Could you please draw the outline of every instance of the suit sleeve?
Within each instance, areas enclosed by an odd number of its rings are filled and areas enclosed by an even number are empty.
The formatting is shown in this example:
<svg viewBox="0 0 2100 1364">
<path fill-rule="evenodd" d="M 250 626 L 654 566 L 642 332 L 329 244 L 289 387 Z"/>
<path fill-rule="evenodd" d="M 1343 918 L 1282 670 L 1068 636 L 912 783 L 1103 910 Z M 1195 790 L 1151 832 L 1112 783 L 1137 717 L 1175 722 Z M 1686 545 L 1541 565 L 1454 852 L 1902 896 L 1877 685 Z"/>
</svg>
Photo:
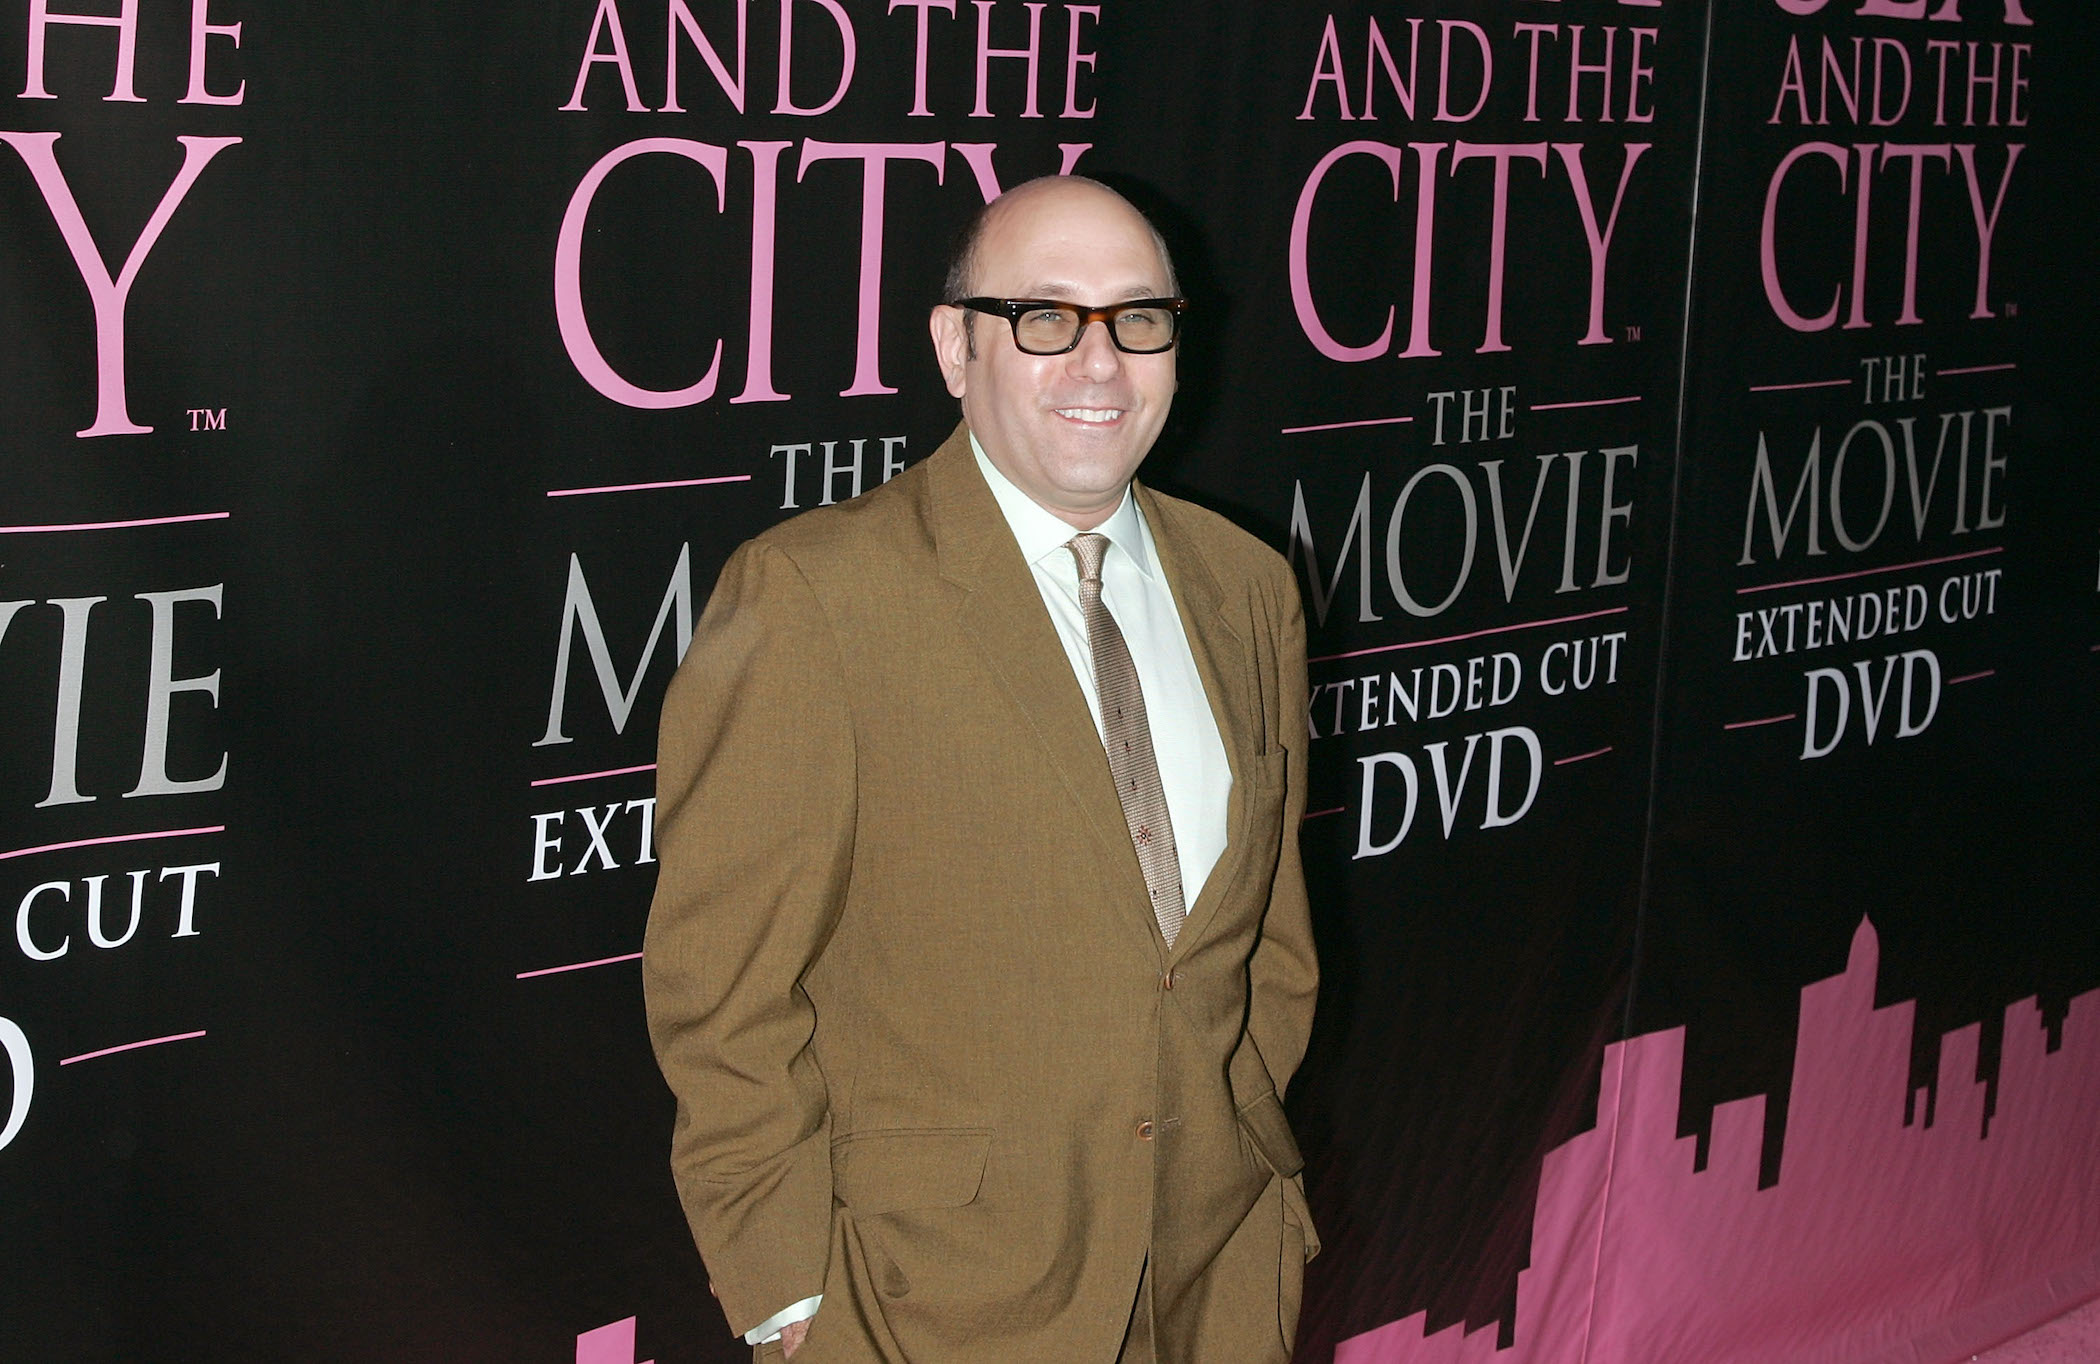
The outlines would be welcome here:
<svg viewBox="0 0 2100 1364">
<path fill-rule="evenodd" d="M 1306 637 L 1302 608 L 1295 583 L 1277 559 L 1265 599 L 1271 610 L 1273 652 L 1270 659 L 1278 702 L 1274 739 L 1286 750 L 1286 784 L 1280 847 L 1262 930 L 1250 963 L 1250 1005 L 1247 1027 L 1275 1092 L 1280 1098 L 1304 1055 L 1310 1034 L 1319 979 L 1298 838 L 1307 798 L 1309 738 L 1304 718 L 1307 710 Z"/>
<path fill-rule="evenodd" d="M 1250 961 L 1250 1001 L 1246 1034 L 1274 1092 L 1242 1109 L 1242 1117 L 1279 1176 L 1285 1213 L 1303 1236 L 1305 1260 L 1311 1260 L 1321 1248 L 1304 1192 L 1302 1162 L 1279 1101 L 1308 1048 L 1319 975 L 1298 841 L 1307 795 L 1309 744 L 1305 625 L 1297 585 L 1278 559 L 1272 580 L 1282 580 L 1267 596 L 1274 622 L 1272 663 L 1279 702 L 1275 738 L 1286 751 L 1286 783 L 1279 853 L 1260 936 Z"/>
<path fill-rule="evenodd" d="M 836 643 L 817 597 L 796 565 L 782 552 L 756 542 L 741 547 L 726 565 L 664 704 L 659 743 L 657 828 L 660 872 L 645 939 L 644 988 L 652 1044 L 677 1102 L 671 1164 L 681 1200 L 729 1325 L 740 1335 L 786 1305 L 822 1292 L 829 1251 L 832 1207 L 827 1090 L 810 1045 L 816 1019 L 801 981 L 838 919 L 849 880 L 855 815 L 854 737 Z"/>
</svg>

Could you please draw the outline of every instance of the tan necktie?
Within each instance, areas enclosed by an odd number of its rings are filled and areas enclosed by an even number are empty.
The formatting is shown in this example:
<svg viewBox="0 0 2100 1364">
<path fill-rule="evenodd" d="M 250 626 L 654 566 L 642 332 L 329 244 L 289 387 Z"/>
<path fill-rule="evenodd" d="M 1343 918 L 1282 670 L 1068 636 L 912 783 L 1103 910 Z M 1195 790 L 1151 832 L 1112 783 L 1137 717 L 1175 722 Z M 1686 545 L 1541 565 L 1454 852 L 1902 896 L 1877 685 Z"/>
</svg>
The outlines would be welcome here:
<svg viewBox="0 0 2100 1364">
<path fill-rule="evenodd" d="M 1067 543 L 1079 566 L 1081 607 L 1088 634 L 1101 713 L 1104 747 L 1161 934 L 1171 948 L 1187 915 L 1176 847 L 1137 672 L 1123 636 L 1102 599 L 1101 569 L 1109 538 L 1097 533 L 1082 533 Z"/>
</svg>

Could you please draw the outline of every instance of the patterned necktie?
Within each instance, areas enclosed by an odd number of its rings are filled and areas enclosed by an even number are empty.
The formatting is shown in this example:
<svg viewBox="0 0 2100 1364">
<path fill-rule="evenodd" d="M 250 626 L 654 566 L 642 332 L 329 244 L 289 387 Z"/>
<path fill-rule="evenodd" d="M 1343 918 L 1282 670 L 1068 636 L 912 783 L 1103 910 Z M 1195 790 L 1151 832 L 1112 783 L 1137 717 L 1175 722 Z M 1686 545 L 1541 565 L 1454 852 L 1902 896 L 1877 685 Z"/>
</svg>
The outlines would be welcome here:
<svg viewBox="0 0 2100 1364">
<path fill-rule="evenodd" d="M 1102 600 L 1101 567 L 1109 540 L 1099 533 L 1082 533 L 1067 543 L 1079 566 L 1081 607 L 1089 638 L 1108 761 L 1161 933 L 1171 948 L 1187 915 L 1176 847 L 1138 676 L 1124 637 Z"/>
</svg>

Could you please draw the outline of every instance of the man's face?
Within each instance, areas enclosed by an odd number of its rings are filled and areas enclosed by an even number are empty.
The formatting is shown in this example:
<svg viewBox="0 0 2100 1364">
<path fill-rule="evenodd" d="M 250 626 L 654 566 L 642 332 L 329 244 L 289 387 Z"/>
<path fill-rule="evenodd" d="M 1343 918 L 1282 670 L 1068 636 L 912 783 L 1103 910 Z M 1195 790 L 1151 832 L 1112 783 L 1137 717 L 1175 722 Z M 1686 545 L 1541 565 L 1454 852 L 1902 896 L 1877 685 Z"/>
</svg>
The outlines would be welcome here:
<svg viewBox="0 0 2100 1364">
<path fill-rule="evenodd" d="M 1176 385 L 1174 351 L 1134 356 L 1115 349 L 1104 321 L 1087 324 L 1075 349 L 1062 355 L 1032 356 L 1017 349 L 1006 319 L 941 306 L 932 313 L 932 332 L 946 383 L 987 456 L 1004 475 L 1040 505 L 1079 529 L 1091 529 L 1107 517 L 1164 424 Z M 989 297 L 1054 299 L 1092 306 L 1171 294 L 1164 264 L 1146 222 L 1123 201 L 1091 185 L 1049 182 L 1021 191 L 986 224 L 975 251 L 973 293 Z M 975 323 L 975 357 L 964 328 Z"/>
</svg>

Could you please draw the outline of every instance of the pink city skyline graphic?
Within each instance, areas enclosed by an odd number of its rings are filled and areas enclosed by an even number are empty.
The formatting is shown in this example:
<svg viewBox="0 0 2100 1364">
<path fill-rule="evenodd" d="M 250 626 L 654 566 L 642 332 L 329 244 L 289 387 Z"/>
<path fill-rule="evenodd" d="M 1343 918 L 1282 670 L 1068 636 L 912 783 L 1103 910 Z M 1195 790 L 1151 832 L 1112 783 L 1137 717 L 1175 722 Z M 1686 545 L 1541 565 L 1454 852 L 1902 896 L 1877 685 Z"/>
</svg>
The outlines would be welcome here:
<svg viewBox="0 0 2100 1364">
<path fill-rule="evenodd" d="M 1843 973 L 1804 988 L 1779 1180 L 1759 1190 L 1766 1096 L 1755 1095 L 1715 1107 L 1706 1168 L 1694 1170 L 1695 1137 L 1676 1136 L 1685 1029 L 1643 1034 L 1605 1049 L 1596 1126 L 1546 1155 L 1534 1217 L 1532 1264 L 1519 1274 L 1513 1346 L 1496 1349 L 1497 1323 L 1427 1332 L 1423 1311 L 1341 1342 L 1333 1364 L 1951 1364 L 2100 1295 L 2100 989 L 2072 999 L 2053 1052 L 2036 998 L 2007 1007 L 1994 1109 L 1978 1076 L 1980 1024 L 1943 1034 L 1935 1084 L 1909 1091 L 1914 1003 L 1874 1006 L 1880 945 L 1870 920 L 1860 923 Z M 574 1364 L 634 1364 L 636 1320 L 631 1317 L 578 1335 Z"/>
<path fill-rule="evenodd" d="M 578 1334 L 575 1347 L 575 1364 L 637 1364 L 634 1358 L 636 1339 L 637 1318 L 630 1317 Z M 653 1364 L 653 1361 L 641 1361 L 640 1364 Z"/>
<path fill-rule="evenodd" d="M 1981 1026 L 1974 1023 L 1943 1035 L 1935 1084 L 1908 1093 L 1914 1003 L 1874 1007 L 1879 937 L 1863 919 L 1843 973 L 1804 988 L 1779 1179 L 1759 1190 L 1766 1101 L 1760 1094 L 1715 1107 L 1706 1168 L 1694 1170 L 1695 1137 L 1676 1136 L 1685 1029 L 1639 1035 L 1605 1049 L 1596 1126 L 1546 1155 L 1534 1217 L 1531 1265 L 1518 1275 L 1513 1345 L 1498 1351 L 1496 1322 L 1467 1331 L 1462 1322 L 1428 1335 L 1423 1311 L 1341 1342 L 1334 1364 L 1952 1364 L 2100 1294 L 2100 990 L 2071 1000 L 2054 1052 L 2034 997 L 2007 1007 L 1994 1110 L 1986 1116 L 1986 1085 L 1977 1078 Z"/>
</svg>

